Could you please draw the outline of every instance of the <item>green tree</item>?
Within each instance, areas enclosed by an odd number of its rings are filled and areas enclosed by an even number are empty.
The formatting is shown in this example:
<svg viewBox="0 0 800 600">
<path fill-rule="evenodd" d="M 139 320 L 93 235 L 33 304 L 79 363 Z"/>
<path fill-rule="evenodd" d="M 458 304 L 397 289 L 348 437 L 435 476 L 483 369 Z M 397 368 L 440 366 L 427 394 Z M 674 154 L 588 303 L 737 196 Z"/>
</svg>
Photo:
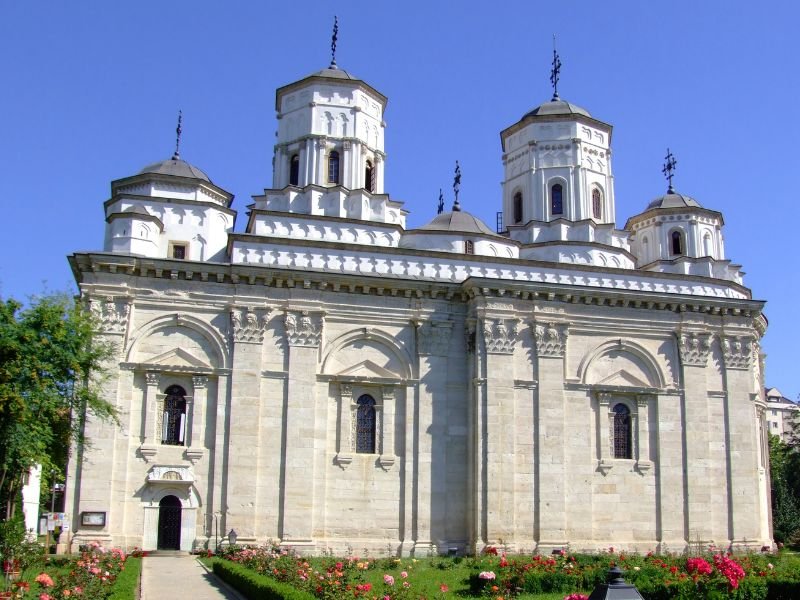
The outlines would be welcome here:
<svg viewBox="0 0 800 600">
<path fill-rule="evenodd" d="M 66 294 L 35 297 L 27 307 L 12 299 L 0 300 L 0 506 L 4 507 L 5 519 L 13 517 L 25 475 L 30 467 L 38 463 L 43 465 L 43 475 L 54 470 L 60 474 L 66 464 L 68 450 L 72 442 L 83 443 L 83 420 L 87 414 L 108 421 L 116 421 L 115 407 L 100 396 L 98 382 L 103 373 L 103 364 L 110 356 L 111 346 L 98 337 L 94 320 L 90 313 Z"/>
<path fill-rule="evenodd" d="M 800 456 L 796 448 L 782 441 L 780 437 L 770 434 L 769 439 L 771 487 L 772 495 L 773 525 L 773 531 L 776 542 L 791 543 L 795 541 L 800 533 L 800 500 L 796 493 L 796 474 Z"/>
</svg>

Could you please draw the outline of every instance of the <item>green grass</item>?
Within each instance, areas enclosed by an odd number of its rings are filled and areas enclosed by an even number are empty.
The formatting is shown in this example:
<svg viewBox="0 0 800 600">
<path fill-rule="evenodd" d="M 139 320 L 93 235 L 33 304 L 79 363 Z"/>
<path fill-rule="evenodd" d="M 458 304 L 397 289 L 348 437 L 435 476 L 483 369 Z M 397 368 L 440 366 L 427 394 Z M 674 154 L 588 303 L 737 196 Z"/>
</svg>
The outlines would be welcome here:
<svg viewBox="0 0 800 600">
<path fill-rule="evenodd" d="M 142 565 L 142 558 L 128 557 L 125 562 L 124 570 L 122 570 L 114 583 L 113 590 L 108 600 L 136 600 L 137 596 Z"/>
</svg>

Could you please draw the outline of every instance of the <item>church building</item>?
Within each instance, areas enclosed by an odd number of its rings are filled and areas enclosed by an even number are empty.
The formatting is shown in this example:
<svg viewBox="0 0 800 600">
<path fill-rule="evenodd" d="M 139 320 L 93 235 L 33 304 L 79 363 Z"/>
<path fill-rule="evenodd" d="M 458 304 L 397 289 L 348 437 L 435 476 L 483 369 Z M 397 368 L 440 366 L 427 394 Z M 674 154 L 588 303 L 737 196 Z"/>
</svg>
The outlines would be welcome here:
<svg viewBox="0 0 800 600">
<path fill-rule="evenodd" d="M 617 229 L 611 143 L 612 126 L 557 95 L 510 123 L 501 133 L 504 175 L 495 230 L 456 204 L 419 228 L 407 229 L 407 211 L 383 189 L 389 167 L 384 148 L 386 96 L 333 61 L 330 66 L 276 90 L 277 129 L 271 187 L 254 197 L 243 232 L 234 230 L 233 194 L 216 185 L 204 171 L 175 155 L 110 184 L 103 249 L 69 257 L 81 294 L 116 350 L 102 389 L 120 411 L 120 426 L 88 420 L 84 428 L 92 446 L 73 449 L 65 509 L 72 514 L 74 546 L 94 540 L 129 548 L 189 550 L 214 547 L 233 530 L 240 544 L 276 543 L 306 553 L 434 554 L 479 552 L 488 544 L 516 552 L 618 548 L 635 551 L 682 551 L 690 545 L 759 549 L 771 543 L 763 373 L 759 344 L 766 327 L 762 301 L 753 300 L 738 265 L 725 258 L 722 214 L 673 189 L 649 202 Z"/>
</svg>

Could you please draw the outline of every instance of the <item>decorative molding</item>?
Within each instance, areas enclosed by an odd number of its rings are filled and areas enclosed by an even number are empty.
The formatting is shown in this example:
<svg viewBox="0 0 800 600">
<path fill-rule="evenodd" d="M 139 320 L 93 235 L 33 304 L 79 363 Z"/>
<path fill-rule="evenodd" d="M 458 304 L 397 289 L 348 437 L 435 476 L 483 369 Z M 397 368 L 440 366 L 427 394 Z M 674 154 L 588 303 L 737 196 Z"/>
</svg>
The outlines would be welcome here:
<svg viewBox="0 0 800 600">
<path fill-rule="evenodd" d="M 537 354 L 540 357 L 550 357 L 563 358 L 565 354 L 568 335 L 568 325 L 564 323 L 560 324 L 554 323 L 536 323 L 534 328 Z"/>
<path fill-rule="evenodd" d="M 189 467 L 184 466 L 160 465 L 155 465 L 149 472 L 146 479 L 148 483 L 155 484 L 161 483 L 175 485 L 181 484 L 190 485 L 194 482 L 194 476 Z"/>
<path fill-rule="evenodd" d="M 286 311 L 284 320 L 285 324 L 287 342 L 291 346 L 314 347 L 319 347 L 321 339 L 323 324 L 323 314 L 319 313 L 313 314 L 305 310 L 303 311 Z"/>
<path fill-rule="evenodd" d="M 157 456 L 158 450 L 157 446 L 149 445 L 142 445 L 138 450 L 141 457 L 148 463 Z"/>
<path fill-rule="evenodd" d="M 192 378 L 193 386 L 195 390 L 198 389 L 206 388 L 208 381 L 208 377 L 204 375 L 194 375 Z"/>
<path fill-rule="evenodd" d="M 688 332 L 678 334 L 678 347 L 682 365 L 688 365 L 705 367 L 711 347 L 711 343 L 713 338 L 711 334 L 705 333 Z"/>
<path fill-rule="evenodd" d="M 725 366 L 729 369 L 736 369 L 745 370 L 749 369 L 753 361 L 753 339 L 749 336 L 721 336 L 721 344 Z"/>
<path fill-rule="evenodd" d="M 476 318 L 468 318 L 465 322 L 464 332 L 465 342 L 465 346 L 467 353 L 474 353 L 476 344 Z"/>
<path fill-rule="evenodd" d="M 146 381 L 147 386 L 153 386 L 158 387 L 160 384 L 160 380 L 161 374 L 158 372 L 152 371 L 148 371 L 145 373 Z"/>
<path fill-rule="evenodd" d="M 601 472 L 603 476 L 607 476 L 610 471 L 613 467 L 613 464 L 607 460 L 601 458 L 598 462 L 597 470 Z"/>
<path fill-rule="evenodd" d="M 452 335 L 453 323 L 449 321 L 443 321 L 429 320 L 429 321 L 417 324 L 418 340 L 418 350 L 420 355 L 445 356 L 449 348 L 450 340 Z"/>
<path fill-rule="evenodd" d="M 204 449 L 200 448 L 187 448 L 184 452 L 185 458 L 190 461 L 193 465 L 203 458 L 204 454 Z"/>
<path fill-rule="evenodd" d="M 96 299 L 89 299 L 89 307 L 91 312 L 97 320 L 100 331 L 107 334 L 124 335 L 127 329 L 131 306 L 130 301 L 126 299 L 118 300 L 109 296 L 102 302 Z"/>
<path fill-rule="evenodd" d="M 509 319 L 499 318 L 485 318 L 483 321 L 483 333 L 487 353 L 504 354 L 512 354 L 514 350 L 515 345 L 518 335 L 518 320 L 513 318 Z"/>
<path fill-rule="evenodd" d="M 259 344 L 263 342 L 265 332 L 267 324 L 267 314 L 263 313 L 259 314 L 253 309 L 249 308 L 238 309 L 234 308 L 230 313 L 233 332 L 234 341 L 240 343 L 252 343 Z"/>
</svg>

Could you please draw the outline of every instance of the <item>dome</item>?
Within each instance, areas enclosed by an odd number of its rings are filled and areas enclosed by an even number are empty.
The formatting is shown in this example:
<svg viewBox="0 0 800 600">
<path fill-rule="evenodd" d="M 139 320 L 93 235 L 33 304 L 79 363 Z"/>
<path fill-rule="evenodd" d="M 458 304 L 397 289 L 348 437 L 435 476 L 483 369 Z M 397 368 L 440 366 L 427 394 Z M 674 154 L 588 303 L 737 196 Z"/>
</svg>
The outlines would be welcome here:
<svg viewBox="0 0 800 600">
<path fill-rule="evenodd" d="M 178 158 L 174 157 L 173 158 L 155 163 L 147 166 L 142 169 L 138 174 L 159 174 L 198 179 L 211 183 L 210 178 L 202 171 L 196 167 Z"/>
<path fill-rule="evenodd" d="M 671 191 L 666 194 L 655 199 L 648 205 L 647 209 L 664 208 L 683 208 L 687 207 L 702 208 L 702 207 L 695 199 L 673 191 Z"/>
<path fill-rule="evenodd" d="M 592 118 L 590 113 L 585 109 L 576 105 L 559 99 L 546 102 L 535 108 L 523 116 L 523 120 L 528 117 L 539 116 L 564 115 L 580 115 Z"/>
<path fill-rule="evenodd" d="M 427 231 L 454 232 L 498 236 L 482 220 L 465 211 L 454 211 L 441 213 L 428 223 L 419 229 Z"/>
</svg>

